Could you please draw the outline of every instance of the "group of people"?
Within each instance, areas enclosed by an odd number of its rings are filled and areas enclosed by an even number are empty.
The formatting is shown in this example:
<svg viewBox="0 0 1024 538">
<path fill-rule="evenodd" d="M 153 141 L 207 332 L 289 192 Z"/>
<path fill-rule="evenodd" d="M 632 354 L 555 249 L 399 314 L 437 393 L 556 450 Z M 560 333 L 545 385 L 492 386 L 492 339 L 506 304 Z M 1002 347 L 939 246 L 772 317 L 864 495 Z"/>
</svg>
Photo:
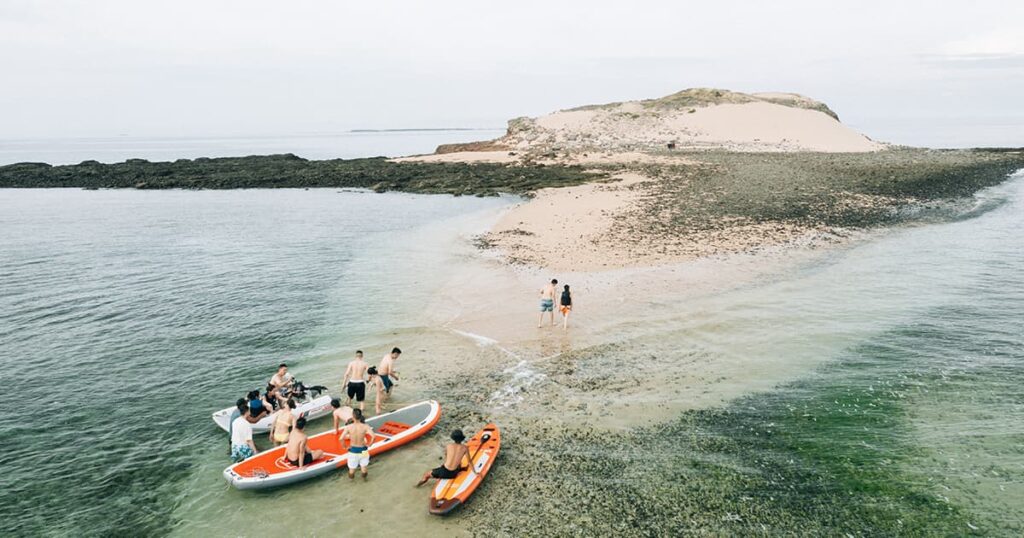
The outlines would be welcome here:
<svg viewBox="0 0 1024 538">
<path fill-rule="evenodd" d="M 236 409 L 232 414 L 229 431 L 232 461 L 240 462 L 256 454 L 252 426 L 269 414 L 273 415 L 269 435 L 274 446 L 286 445 L 284 457 L 290 465 L 301 469 L 324 456 L 324 450 L 308 448 L 309 436 L 305 433 L 306 419 L 302 417 L 295 418 L 296 400 L 290 397 L 295 380 L 288 373 L 287 365 L 282 363 L 270 381 L 265 392 L 254 391 L 236 402 Z M 378 366 L 372 367 L 364 360 L 362 351 L 358 351 L 346 368 L 342 382 L 347 398 L 344 406 L 339 398 L 332 399 L 333 430 L 342 447 L 347 441 L 349 456 L 347 462 L 349 478 L 353 480 L 358 469 L 364 480 L 368 479 L 369 446 L 374 436 L 372 427 L 365 422 L 364 409 L 368 384 L 375 393 L 375 410 L 378 415 L 399 378 L 394 366 L 402 352 L 396 347 L 383 357 Z M 457 429 L 451 433 L 451 442 L 446 446 L 444 462 L 438 467 L 427 471 L 416 485 L 421 485 L 433 478 L 442 479 L 456 477 L 460 471 L 463 459 L 468 453 L 463 432 Z M 353 400 L 358 404 L 358 409 L 351 406 Z"/>
<path fill-rule="evenodd" d="M 552 279 L 549 283 L 540 290 L 540 318 L 538 324 L 538 328 L 543 326 L 545 314 L 550 312 L 550 322 L 551 326 L 555 326 L 555 310 L 559 311 L 562 315 L 563 319 L 563 330 L 567 330 L 569 317 L 573 307 L 573 299 L 570 287 L 567 283 L 559 294 L 557 287 L 558 285 L 558 279 Z"/>
</svg>

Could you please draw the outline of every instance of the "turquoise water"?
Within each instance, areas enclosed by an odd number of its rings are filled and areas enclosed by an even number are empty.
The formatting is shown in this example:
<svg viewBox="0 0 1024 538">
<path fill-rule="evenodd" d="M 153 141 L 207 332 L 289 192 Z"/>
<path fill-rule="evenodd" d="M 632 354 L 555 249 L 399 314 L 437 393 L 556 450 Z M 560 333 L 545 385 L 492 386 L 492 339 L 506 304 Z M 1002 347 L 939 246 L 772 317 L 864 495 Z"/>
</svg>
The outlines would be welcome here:
<svg viewBox="0 0 1024 538">
<path fill-rule="evenodd" d="M 0 369 L 6 373 L 17 410 L 0 415 L 1 448 L 8 456 L 9 471 L 0 477 L 0 534 L 160 534 L 170 529 L 171 514 L 190 493 L 183 484 L 198 463 L 214 457 L 223 464 L 224 435 L 214 428 L 209 414 L 264 381 L 278 362 L 285 359 L 302 380 L 333 385 L 338 381 L 321 373 L 360 346 L 377 343 L 380 335 L 421 322 L 418 303 L 429 294 L 457 233 L 504 206 L 509 200 L 311 190 L 169 192 L 50 190 L 0 190 Z"/>
</svg>

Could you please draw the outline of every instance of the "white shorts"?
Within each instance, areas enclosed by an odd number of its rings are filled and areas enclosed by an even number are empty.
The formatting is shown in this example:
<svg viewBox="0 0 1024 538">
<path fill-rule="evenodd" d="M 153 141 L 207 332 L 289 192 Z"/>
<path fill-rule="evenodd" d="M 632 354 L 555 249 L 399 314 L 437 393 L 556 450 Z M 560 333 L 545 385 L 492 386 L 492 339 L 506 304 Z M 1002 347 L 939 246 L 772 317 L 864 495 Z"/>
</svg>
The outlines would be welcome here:
<svg viewBox="0 0 1024 538">
<path fill-rule="evenodd" d="M 350 470 L 354 470 L 359 467 L 365 468 L 368 466 L 370 457 L 368 449 L 360 453 L 355 453 L 349 452 L 348 455 L 347 465 Z"/>
</svg>

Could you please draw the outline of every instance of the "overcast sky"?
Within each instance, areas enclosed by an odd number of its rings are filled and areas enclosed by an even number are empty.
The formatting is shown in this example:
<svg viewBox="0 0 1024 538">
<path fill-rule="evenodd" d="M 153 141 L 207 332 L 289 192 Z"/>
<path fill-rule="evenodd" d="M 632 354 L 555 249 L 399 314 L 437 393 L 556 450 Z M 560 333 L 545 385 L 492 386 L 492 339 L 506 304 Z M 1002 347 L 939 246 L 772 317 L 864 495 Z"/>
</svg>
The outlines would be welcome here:
<svg viewBox="0 0 1024 538">
<path fill-rule="evenodd" d="M 509 117 L 538 114 L 582 104 L 659 96 L 690 87 L 705 86 L 747 91 L 794 91 L 825 101 L 848 123 L 875 138 L 918 144 L 932 130 L 963 124 L 965 136 L 989 123 L 1007 139 L 1024 132 L 1024 0 L 973 2 L 954 8 L 935 1 L 615 2 L 578 1 L 510 2 L 454 1 L 346 1 L 179 0 L 158 3 L 135 0 L 48 1 L 1 0 L 0 11 L 0 137 L 267 135 L 332 132 L 353 128 L 502 126 Z"/>
</svg>

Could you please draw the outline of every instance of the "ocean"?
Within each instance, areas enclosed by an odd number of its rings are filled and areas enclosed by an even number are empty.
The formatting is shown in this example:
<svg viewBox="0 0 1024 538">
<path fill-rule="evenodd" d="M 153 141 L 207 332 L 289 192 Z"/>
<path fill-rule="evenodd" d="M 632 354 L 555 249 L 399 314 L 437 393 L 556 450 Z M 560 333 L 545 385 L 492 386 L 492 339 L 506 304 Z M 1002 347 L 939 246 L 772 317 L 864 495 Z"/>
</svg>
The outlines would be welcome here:
<svg viewBox="0 0 1024 538">
<path fill-rule="evenodd" d="M 0 139 L 0 165 L 22 162 L 43 162 L 55 165 L 79 163 L 86 160 L 113 163 L 133 158 L 154 161 L 173 161 L 180 158 L 217 157 L 232 157 L 292 153 L 310 160 L 385 156 L 390 157 L 432 153 L 439 144 L 476 141 L 496 138 L 504 134 L 504 129 L 468 129 L 427 129 L 355 130 L 332 133 L 317 133 L 275 136 L 226 136 L 150 137 L 128 136 L 37 139 Z"/>
<path fill-rule="evenodd" d="M 12 460 L 0 481 L 0 535 L 43 535 L 436 535 L 586 530 L 644 534 L 664 532 L 875 534 L 879 533 L 1019 535 L 1024 529 L 1024 396 L 1024 176 L 980 193 L 970 211 L 918 225 L 894 228 L 799 262 L 798 267 L 730 287 L 635 305 L 616 295 L 580 296 L 579 340 L 544 337 L 538 345 L 521 342 L 498 349 L 492 334 L 466 334 L 448 322 L 461 314 L 460 301 L 498 309 L 485 281 L 460 280 L 459 266 L 474 263 L 499 272 L 470 245 L 515 200 L 335 190 L 152 191 L 0 190 L 0 367 L 8 378 L 9 411 L 0 415 L 0 447 Z M 281 491 L 253 494 L 230 490 L 219 474 L 228 463 L 225 437 L 209 416 L 265 381 L 283 360 L 301 380 L 337 389 L 345 362 L 359 348 L 374 362 L 395 344 L 404 348 L 399 403 L 437 397 L 452 417 L 421 441 L 378 459 L 367 484 L 350 484 L 343 473 Z M 625 438 L 564 434 L 558 452 L 592 455 L 552 462 L 516 456 L 527 431 L 521 416 L 551 424 L 564 420 L 543 397 L 598 411 L 632 389 L 614 382 L 623 362 L 666 381 L 672 390 L 636 396 L 634 409 L 679 403 L 679 409 Z M 494 418 L 508 424 L 508 446 L 481 494 L 454 519 L 426 516 L 424 491 L 409 487 L 423 470 L 435 465 L 448 427 Z M 573 493 L 573 504 L 554 508 L 542 498 L 506 499 L 504 485 L 519 480 Z M 602 528 L 608 490 L 631 502 L 628 514 Z M 602 303 L 622 316 L 588 321 L 586 310 Z M 523 465 L 564 472 L 522 476 Z M 595 473 L 594 461 L 614 463 L 614 474 Z M 695 381 L 672 369 L 714 372 Z M 469 404 L 451 401 L 472 394 L 478 382 L 480 395 Z M 459 523 L 493 520 L 492 527 L 467 528 Z M 560 356 L 575 360 L 545 367 Z"/>
</svg>

